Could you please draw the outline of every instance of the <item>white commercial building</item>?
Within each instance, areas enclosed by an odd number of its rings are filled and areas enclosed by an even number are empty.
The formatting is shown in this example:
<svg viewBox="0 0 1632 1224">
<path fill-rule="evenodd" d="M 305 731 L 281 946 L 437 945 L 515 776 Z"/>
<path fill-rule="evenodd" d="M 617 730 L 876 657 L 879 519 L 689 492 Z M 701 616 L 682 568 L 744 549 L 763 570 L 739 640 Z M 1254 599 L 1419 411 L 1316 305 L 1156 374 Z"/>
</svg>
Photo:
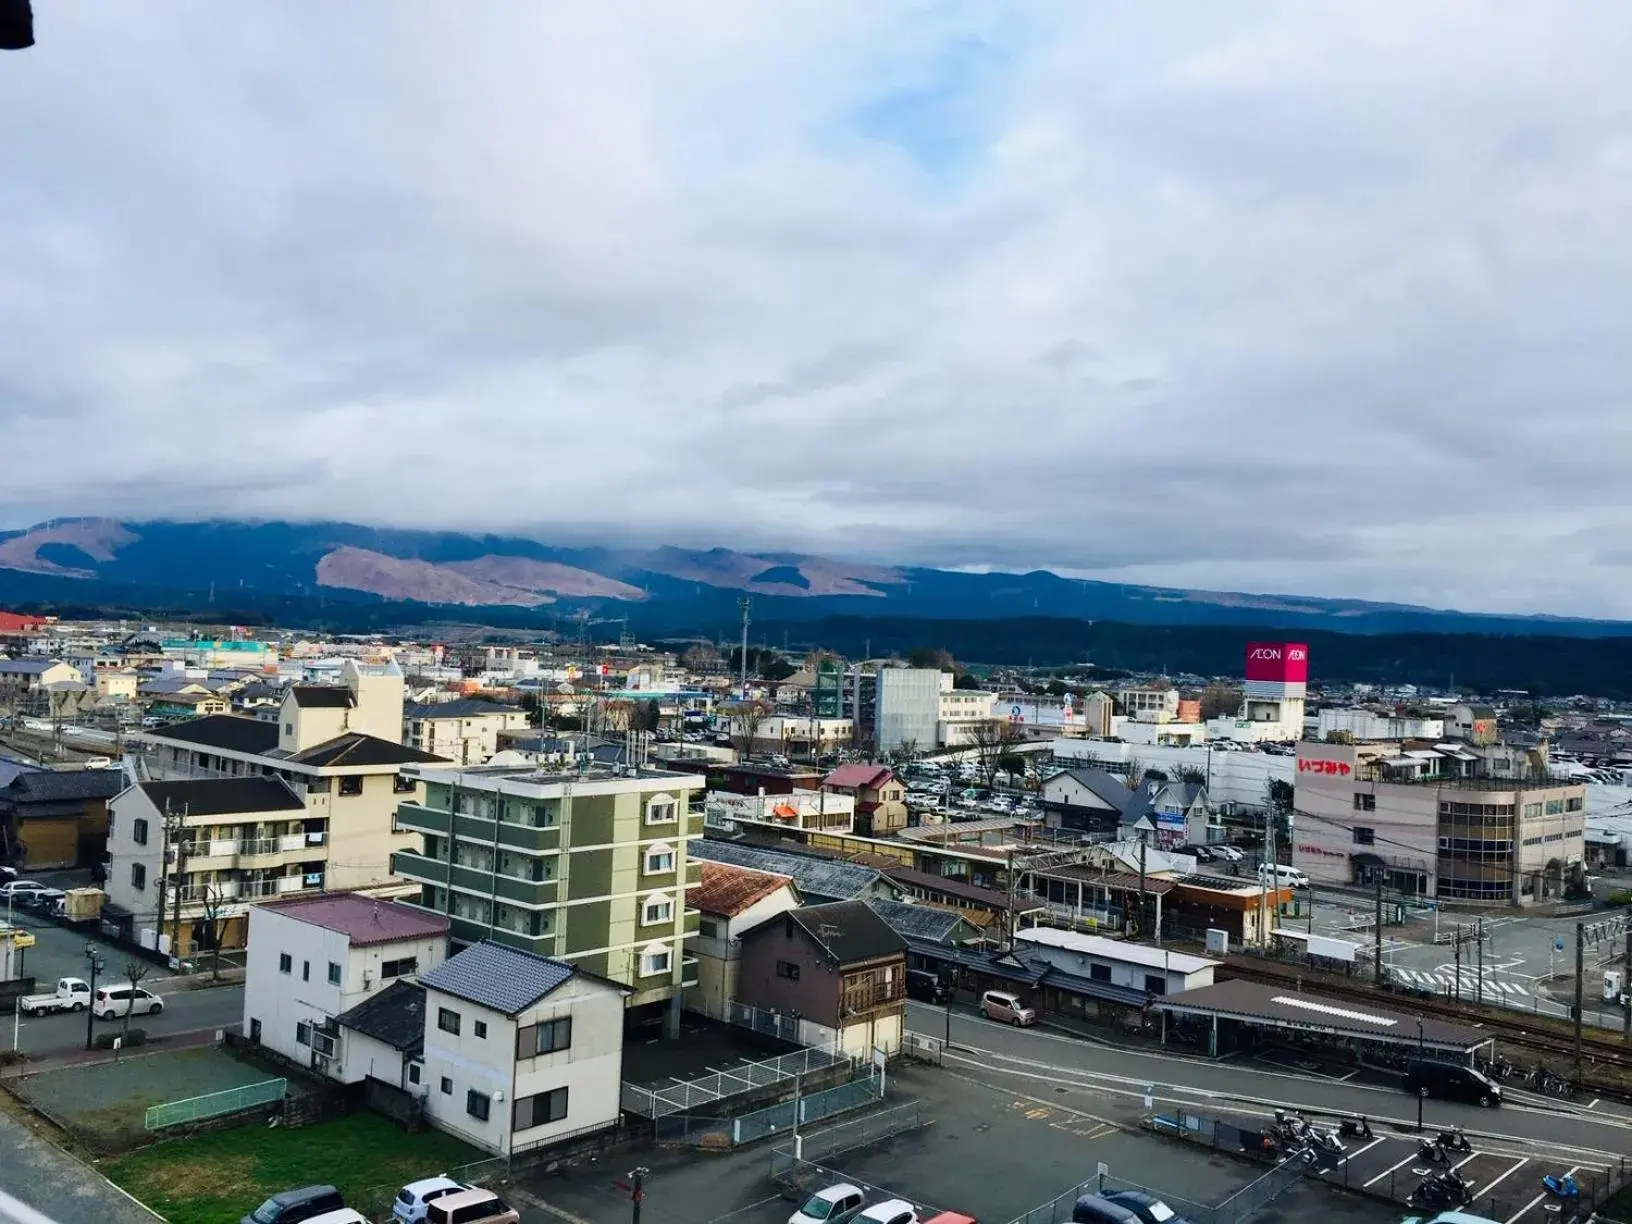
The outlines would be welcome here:
<svg viewBox="0 0 1632 1224">
<path fill-rule="evenodd" d="M 358 1082 L 371 1074 L 367 1058 L 347 1058 L 334 1019 L 399 981 L 409 981 L 443 963 L 447 950 L 448 919 L 415 908 L 347 892 L 271 902 L 250 909 L 244 993 L 243 1032 L 251 1041 L 345 1083 Z"/>
<path fill-rule="evenodd" d="M 498 1155 L 513 1155 L 617 1125 L 620 1113 L 625 989 L 564 962 L 484 941 L 464 950 L 421 979 L 426 991 L 423 1082 L 426 1116 L 435 1126 Z"/>
<path fill-rule="evenodd" d="M 1360 708 L 1328 708 L 1317 711 L 1314 721 L 1314 738 L 1325 741 L 1333 732 L 1345 734 L 1357 741 L 1379 741 L 1412 739 L 1439 740 L 1445 735 L 1444 719 L 1410 717 Z"/>
<path fill-rule="evenodd" d="M 1040 927 L 1015 932 L 1015 942 L 1062 972 L 1164 996 L 1211 985 L 1218 962 L 1206 958 L 1094 935 L 1048 927 Z"/>
<path fill-rule="evenodd" d="M 952 688 L 953 675 L 934 668 L 883 668 L 877 674 L 877 701 L 876 712 L 877 748 L 880 752 L 891 752 L 906 748 L 924 751 L 938 747 L 941 718 L 941 695 Z"/>
</svg>

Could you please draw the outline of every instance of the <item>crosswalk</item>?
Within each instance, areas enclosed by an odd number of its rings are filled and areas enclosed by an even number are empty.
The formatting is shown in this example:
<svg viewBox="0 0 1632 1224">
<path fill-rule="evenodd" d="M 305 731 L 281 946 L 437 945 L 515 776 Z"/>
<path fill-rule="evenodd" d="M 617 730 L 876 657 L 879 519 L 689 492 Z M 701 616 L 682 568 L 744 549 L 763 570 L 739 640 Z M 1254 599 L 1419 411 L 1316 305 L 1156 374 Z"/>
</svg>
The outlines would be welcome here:
<svg viewBox="0 0 1632 1224">
<path fill-rule="evenodd" d="M 1388 971 L 1390 976 L 1403 984 L 1446 994 L 1455 993 L 1458 979 L 1453 971 L 1437 970 L 1433 971 L 1391 967 Z M 1486 975 L 1483 981 L 1483 998 L 1498 999 L 1505 997 L 1529 997 L 1531 992 L 1527 987 L 1510 979 Z M 1460 979 L 1461 998 L 1475 998 L 1481 994 L 1478 974 L 1464 971 Z"/>
</svg>

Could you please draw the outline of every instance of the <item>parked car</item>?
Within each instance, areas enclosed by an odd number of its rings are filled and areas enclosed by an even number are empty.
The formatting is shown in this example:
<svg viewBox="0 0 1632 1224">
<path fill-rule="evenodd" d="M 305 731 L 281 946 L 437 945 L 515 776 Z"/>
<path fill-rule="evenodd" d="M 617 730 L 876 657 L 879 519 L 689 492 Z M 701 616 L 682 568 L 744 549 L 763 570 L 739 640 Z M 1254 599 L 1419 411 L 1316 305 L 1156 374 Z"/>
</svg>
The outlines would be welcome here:
<svg viewBox="0 0 1632 1224">
<path fill-rule="evenodd" d="M 1185 848 L 1185 852 L 1196 858 L 1199 863 L 1216 862 L 1219 856 L 1210 848 L 1202 845 L 1192 845 Z"/>
<path fill-rule="evenodd" d="M 1036 1015 L 1033 1009 L 1025 1005 L 1018 995 L 1002 991 L 986 991 L 981 998 L 981 1010 L 989 1019 L 1021 1026 L 1029 1026 L 1035 1023 Z"/>
<path fill-rule="evenodd" d="M 1211 847 L 1214 854 L 1225 860 L 1238 863 L 1244 860 L 1244 852 L 1235 846 L 1221 844 Z"/>
<path fill-rule="evenodd" d="M 520 1214 L 492 1192 L 478 1187 L 474 1187 L 435 1199 L 427 1207 L 425 1218 L 427 1224 L 519 1224 Z"/>
<path fill-rule="evenodd" d="M 1074 1204 L 1071 1217 L 1073 1224 L 1141 1224 L 1140 1218 L 1128 1208 L 1112 1201 L 1099 1193 L 1080 1196 Z"/>
<path fill-rule="evenodd" d="M 412 1182 L 400 1189 L 392 1205 L 392 1216 L 405 1224 L 417 1224 L 424 1219 L 429 1204 L 452 1193 L 468 1189 L 464 1185 L 446 1177 L 441 1175 Z"/>
<path fill-rule="evenodd" d="M 890 1199 L 866 1208 L 856 1218 L 857 1224 L 919 1224 L 919 1218 L 912 1204 L 904 1200 Z"/>
<path fill-rule="evenodd" d="M 142 988 L 126 986 L 99 987 L 92 1005 L 93 1014 L 99 1019 L 110 1019 L 131 1014 L 159 1014 L 163 1009 L 163 1000 L 155 994 Z"/>
<path fill-rule="evenodd" d="M 66 891 L 48 887 L 32 891 L 22 899 L 22 903 L 31 908 L 46 912 L 52 911 L 61 903 L 66 903 Z"/>
<path fill-rule="evenodd" d="M 1501 1086 L 1474 1068 L 1462 1065 L 1427 1061 L 1413 1064 L 1406 1072 L 1403 1081 L 1404 1090 L 1427 1099 L 1431 1097 L 1475 1104 L 1485 1107 L 1495 1107 L 1501 1104 Z"/>
<path fill-rule="evenodd" d="M 81 1012 L 91 1003 L 90 986 L 83 980 L 76 977 L 65 977 L 58 980 L 55 991 L 51 993 L 24 996 L 17 1001 L 18 1010 L 25 1015 L 38 1015 L 64 1011 Z"/>
<path fill-rule="evenodd" d="M 788 1224 L 845 1224 L 854 1218 L 864 1205 L 864 1192 L 858 1187 L 848 1183 L 840 1183 L 814 1192 L 789 1219 Z"/>
<path fill-rule="evenodd" d="M 352 1208 L 341 1208 L 308 1218 L 304 1224 L 371 1224 L 367 1217 Z"/>
<path fill-rule="evenodd" d="M 340 1210 L 344 1206 L 339 1191 L 331 1185 L 313 1185 L 276 1193 L 263 1202 L 252 1212 L 241 1219 L 240 1224 L 300 1224 L 315 1217 Z"/>
<path fill-rule="evenodd" d="M 924 1220 L 921 1224 L 978 1224 L 974 1217 L 955 1212 L 946 1211 Z"/>
<path fill-rule="evenodd" d="M 9 901 L 15 903 L 25 903 L 32 894 L 48 890 L 48 886 L 37 881 L 24 879 L 22 880 L 13 880 L 0 886 L 0 901 Z"/>
<path fill-rule="evenodd" d="M 1190 1224 L 1187 1220 L 1176 1212 L 1162 1200 L 1139 1190 L 1103 1190 L 1100 1196 L 1133 1212 L 1145 1224 Z"/>
<path fill-rule="evenodd" d="M 938 975 L 929 971 L 908 969 L 907 973 L 906 990 L 909 997 L 923 1002 L 937 1004 L 944 1003 L 948 996 L 948 988 Z"/>
<path fill-rule="evenodd" d="M 1278 864 L 1261 863 L 1258 872 L 1260 880 L 1264 882 L 1273 881 L 1277 887 L 1289 887 L 1295 889 L 1308 889 L 1310 885 L 1309 877 L 1302 869 Z"/>
</svg>

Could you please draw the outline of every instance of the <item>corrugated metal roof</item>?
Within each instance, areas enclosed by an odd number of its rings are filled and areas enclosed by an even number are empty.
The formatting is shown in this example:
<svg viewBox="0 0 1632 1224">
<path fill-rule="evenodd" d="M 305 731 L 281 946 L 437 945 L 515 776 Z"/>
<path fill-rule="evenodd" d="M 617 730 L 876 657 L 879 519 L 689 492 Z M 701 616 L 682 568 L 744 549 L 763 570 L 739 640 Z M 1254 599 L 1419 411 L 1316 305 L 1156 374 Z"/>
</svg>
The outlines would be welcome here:
<svg viewBox="0 0 1632 1224">
<path fill-rule="evenodd" d="M 948 942 L 962 928 L 968 927 L 967 921 L 959 912 L 930 905 L 905 903 L 875 897 L 867 902 L 868 906 L 899 934 L 909 939 L 940 943 Z"/>
<path fill-rule="evenodd" d="M 813 901 L 856 899 L 883 883 L 894 889 L 877 870 L 848 863 L 800 855 L 737 843 L 706 838 L 690 844 L 689 853 L 694 857 L 791 877 L 802 896 Z"/>
</svg>

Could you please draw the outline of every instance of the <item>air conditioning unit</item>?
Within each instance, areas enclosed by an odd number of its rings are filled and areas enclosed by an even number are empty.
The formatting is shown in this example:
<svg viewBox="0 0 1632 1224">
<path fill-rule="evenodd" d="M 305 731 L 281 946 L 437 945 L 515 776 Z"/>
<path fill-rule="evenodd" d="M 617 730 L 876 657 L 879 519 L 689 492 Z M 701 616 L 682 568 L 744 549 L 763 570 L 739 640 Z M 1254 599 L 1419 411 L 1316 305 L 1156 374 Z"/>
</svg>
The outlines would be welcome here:
<svg viewBox="0 0 1632 1224">
<path fill-rule="evenodd" d="M 324 1056 L 325 1058 L 333 1056 L 336 1050 L 337 1043 L 335 1035 L 327 1033 L 314 1029 L 311 1035 L 314 1054 Z"/>
</svg>

